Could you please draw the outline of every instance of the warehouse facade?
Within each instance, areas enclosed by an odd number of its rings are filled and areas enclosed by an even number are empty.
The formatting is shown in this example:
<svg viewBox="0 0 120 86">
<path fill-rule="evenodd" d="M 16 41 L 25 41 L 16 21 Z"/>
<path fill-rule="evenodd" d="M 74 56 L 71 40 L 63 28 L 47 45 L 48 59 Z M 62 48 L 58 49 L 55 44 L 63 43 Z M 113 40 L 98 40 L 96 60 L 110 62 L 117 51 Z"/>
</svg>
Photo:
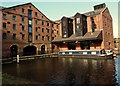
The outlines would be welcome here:
<svg viewBox="0 0 120 86">
<path fill-rule="evenodd" d="M 102 4 L 94 6 L 94 11 L 87 12 L 82 14 L 78 13 L 71 17 L 62 17 L 60 20 L 56 21 L 52 21 L 48 18 L 41 12 L 31 3 L 27 3 L 25 4 L 19 5 L 7 8 L 1 7 L 2 15 L 2 53 L 3 57 L 14 57 L 18 55 L 22 56 L 25 55 L 36 55 L 48 53 L 58 53 L 59 51 L 66 50 L 82 50 L 87 49 L 91 50 L 102 49 L 114 49 L 113 27 L 112 24 L 112 18 L 108 9 L 105 4 Z"/>
<path fill-rule="evenodd" d="M 52 47 L 51 43 L 52 39 L 58 35 L 59 35 L 59 29 L 58 24 L 54 22 L 49 19 L 41 12 L 32 4 L 30 3 L 26 3 L 28 4 L 24 4 L 11 7 L 7 8 L 2 8 L 2 16 L 3 14 L 2 21 L 2 26 L 3 24 L 2 33 L 2 53 L 3 57 L 9 57 L 19 55 L 29 55 L 40 54 L 51 53 L 52 51 Z M 52 34 L 53 32 L 54 34 L 54 35 Z"/>
<path fill-rule="evenodd" d="M 61 32 L 59 36 L 55 38 L 52 42 L 57 46 L 59 46 L 59 51 L 68 50 L 86 50 L 84 49 L 92 50 L 105 49 L 107 50 L 114 49 L 114 42 L 113 33 L 112 18 L 110 14 L 109 10 L 106 6 L 105 3 L 102 4 L 94 6 L 94 11 L 91 11 L 83 14 L 77 13 L 74 16 L 70 17 L 65 17 L 65 16 L 60 20 L 56 21 L 60 24 L 60 32 Z"/>
</svg>

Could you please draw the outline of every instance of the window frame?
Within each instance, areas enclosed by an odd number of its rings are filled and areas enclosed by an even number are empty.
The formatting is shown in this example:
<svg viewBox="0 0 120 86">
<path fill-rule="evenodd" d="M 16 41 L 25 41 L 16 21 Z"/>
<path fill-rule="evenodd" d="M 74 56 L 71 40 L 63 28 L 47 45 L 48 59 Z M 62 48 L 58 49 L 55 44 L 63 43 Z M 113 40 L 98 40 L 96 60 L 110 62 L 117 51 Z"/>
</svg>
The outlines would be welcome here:
<svg viewBox="0 0 120 86">
<path fill-rule="evenodd" d="M 22 40 L 25 40 L 25 36 L 26 35 L 22 34 Z"/>
<path fill-rule="evenodd" d="M 16 20 L 16 16 L 12 16 L 12 20 L 16 21 L 14 20 Z"/>
<path fill-rule="evenodd" d="M 25 31 L 25 27 L 26 26 L 22 25 L 22 31 Z"/>
<path fill-rule="evenodd" d="M 16 34 L 13 34 L 13 38 L 12 36 L 13 40 L 14 40 L 18 39 L 17 38 Z"/>
<path fill-rule="evenodd" d="M 25 10 L 26 9 L 22 8 L 22 13 L 25 13 Z"/>
<path fill-rule="evenodd" d="M 45 39 L 45 37 L 43 35 L 42 38 L 43 42 Z"/>
<path fill-rule="evenodd" d="M 6 14 L 3 14 L 3 19 L 7 19 Z"/>
<path fill-rule="evenodd" d="M 15 25 L 14 23 L 12 28 L 15 30 L 17 29 L 16 24 Z"/>
<path fill-rule="evenodd" d="M 6 28 L 8 26 L 6 24 L 8 23 L 3 23 L 3 28 Z"/>
<path fill-rule="evenodd" d="M 23 16 L 22 18 L 22 22 L 24 22 L 25 21 Z"/>
<path fill-rule="evenodd" d="M 7 39 L 7 33 L 4 32 L 2 36 L 2 40 L 3 38 L 4 40 Z"/>
</svg>

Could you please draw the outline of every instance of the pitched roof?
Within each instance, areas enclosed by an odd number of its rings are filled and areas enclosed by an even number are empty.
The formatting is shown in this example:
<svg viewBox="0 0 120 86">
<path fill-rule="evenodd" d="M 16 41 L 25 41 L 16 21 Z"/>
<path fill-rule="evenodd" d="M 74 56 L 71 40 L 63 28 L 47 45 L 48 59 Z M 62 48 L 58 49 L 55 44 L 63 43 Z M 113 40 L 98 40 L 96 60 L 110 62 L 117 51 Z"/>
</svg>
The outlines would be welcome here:
<svg viewBox="0 0 120 86">
<path fill-rule="evenodd" d="M 30 4 L 33 5 L 32 3 L 27 3 L 23 4 L 17 5 L 11 7 L 7 7 L 2 10 L 9 9 L 16 7 L 22 6 Z"/>
<path fill-rule="evenodd" d="M 75 34 L 72 35 L 68 38 L 62 38 L 62 36 L 59 36 L 55 38 L 52 42 L 67 42 L 80 41 L 93 40 L 102 40 L 102 32 L 100 31 L 94 31 L 96 32 L 91 33 L 93 32 L 88 32 L 83 36 L 76 37 Z"/>
<path fill-rule="evenodd" d="M 85 13 L 84 14 L 84 15 L 89 16 L 97 15 L 104 11 L 106 8 L 102 8 L 100 9 L 99 9 Z"/>
<path fill-rule="evenodd" d="M 33 6 L 35 8 L 43 15 L 50 21 L 55 23 L 55 22 L 51 20 L 47 17 L 37 8 L 31 3 L 27 3 L 19 5 L 18 5 L 6 8 L 1 9 L 4 11 L 6 9 L 10 9 L 16 7 L 27 5 L 29 5 L 29 4 Z"/>
</svg>

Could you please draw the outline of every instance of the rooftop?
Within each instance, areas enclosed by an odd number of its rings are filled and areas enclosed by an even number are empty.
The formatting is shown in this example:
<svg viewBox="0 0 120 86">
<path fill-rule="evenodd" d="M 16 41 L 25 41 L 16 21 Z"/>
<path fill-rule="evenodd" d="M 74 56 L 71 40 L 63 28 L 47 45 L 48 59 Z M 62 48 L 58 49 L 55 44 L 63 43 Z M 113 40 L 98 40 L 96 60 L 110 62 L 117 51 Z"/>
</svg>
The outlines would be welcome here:
<svg viewBox="0 0 120 86">
<path fill-rule="evenodd" d="M 96 31 L 94 32 L 88 32 L 83 36 L 76 37 L 75 34 L 72 35 L 68 38 L 62 38 L 62 36 L 59 36 L 55 38 L 52 42 L 67 42 L 80 41 L 93 40 L 102 40 L 102 31 Z"/>
</svg>

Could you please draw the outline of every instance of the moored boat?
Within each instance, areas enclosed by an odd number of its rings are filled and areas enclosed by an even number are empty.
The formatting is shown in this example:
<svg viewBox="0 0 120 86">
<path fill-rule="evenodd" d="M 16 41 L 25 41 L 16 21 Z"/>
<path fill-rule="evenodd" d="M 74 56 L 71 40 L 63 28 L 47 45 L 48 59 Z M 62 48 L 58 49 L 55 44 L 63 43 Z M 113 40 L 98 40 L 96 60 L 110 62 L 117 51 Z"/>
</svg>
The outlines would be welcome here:
<svg viewBox="0 0 120 86">
<path fill-rule="evenodd" d="M 98 57 L 103 58 L 101 57 L 105 58 L 103 57 L 112 58 L 114 57 L 114 52 L 110 50 L 109 51 L 107 50 L 101 49 L 99 50 L 67 50 L 58 52 L 59 57 L 60 56 L 64 56 L 71 57 L 71 56 L 74 57 L 72 56 L 77 57 L 87 57 L 94 58 L 92 57 L 96 58 Z"/>
</svg>

